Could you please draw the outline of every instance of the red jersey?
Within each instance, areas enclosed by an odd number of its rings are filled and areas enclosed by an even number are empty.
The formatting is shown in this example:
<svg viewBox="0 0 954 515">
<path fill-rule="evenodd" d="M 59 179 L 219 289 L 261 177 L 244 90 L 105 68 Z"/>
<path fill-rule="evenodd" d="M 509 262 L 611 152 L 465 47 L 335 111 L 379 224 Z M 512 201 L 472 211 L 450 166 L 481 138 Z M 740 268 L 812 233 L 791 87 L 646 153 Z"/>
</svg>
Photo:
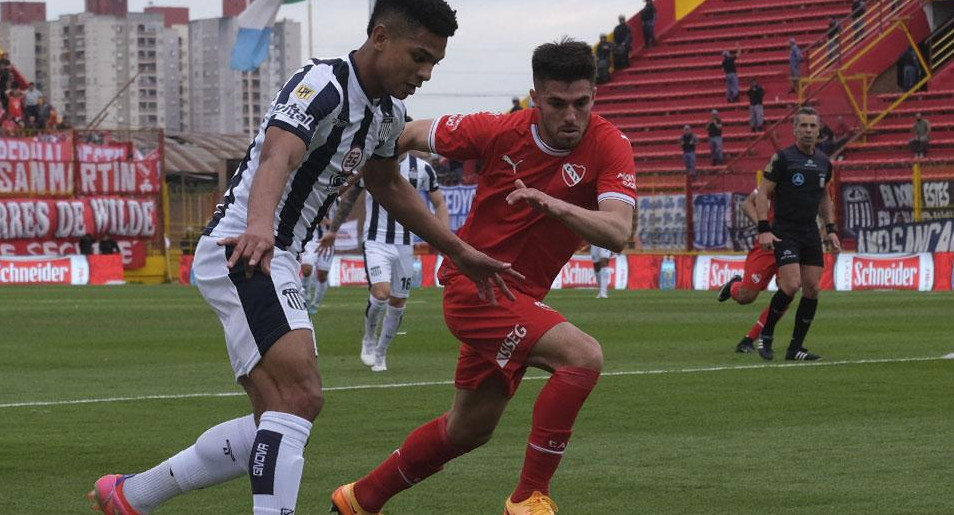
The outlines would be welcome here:
<svg viewBox="0 0 954 515">
<path fill-rule="evenodd" d="M 467 243 L 494 258 L 512 264 L 514 269 L 526 276 L 526 281 L 507 280 L 510 287 L 541 300 L 548 292 L 557 274 L 583 241 L 560 221 L 534 209 L 526 201 L 510 206 L 505 199 L 515 188 L 516 179 L 551 196 L 590 210 L 596 210 L 600 201 L 607 199 L 623 201 L 635 207 L 635 167 L 631 144 L 616 127 L 598 115 L 593 115 L 581 141 L 573 150 L 552 149 L 541 138 L 538 125 L 539 115 L 535 108 L 504 115 L 487 113 L 445 116 L 434 120 L 427 143 L 432 151 L 449 158 L 459 160 L 477 159 L 482 160 L 475 197 L 468 218 L 457 234 Z M 455 264 L 445 259 L 439 277 L 449 278 L 457 273 Z"/>
</svg>

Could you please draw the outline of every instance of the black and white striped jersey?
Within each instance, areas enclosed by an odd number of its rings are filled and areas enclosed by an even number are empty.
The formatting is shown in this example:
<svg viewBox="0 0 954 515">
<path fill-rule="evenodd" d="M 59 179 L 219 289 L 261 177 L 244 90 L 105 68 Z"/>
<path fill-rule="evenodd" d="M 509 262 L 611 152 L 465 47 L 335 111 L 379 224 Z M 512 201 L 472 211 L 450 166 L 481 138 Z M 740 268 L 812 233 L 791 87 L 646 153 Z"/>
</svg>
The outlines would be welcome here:
<svg viewBox="0 0 954 515">
<path fill-rule="evenodd" d="M 279 127 L 300 137 L 307 148 L 300 165 L 290 174 L 275 213 L 274 223 L 276 248 L 301 253 L 303 242 L 310 239 L 315 228 L 337 196 L 337 191 L 368 159 L 397 158 L 397 140 L 404 127 L 406 108 L 400 100 L 391 97 L 369 98 L 357 73 L 353 53 L 345 57 L 327 60 L 311 59 L 289 79 L 277 94 L 243 160 L 235 172 L 222 202 L 202 234 L 215 237 L 237 236 L 246 230 L 250 188 L 259 167 L 266 130 L 270 127 Z"/>
<path fill-rule="evenodd" d="M 369 194 L 365 200 L 364 241 L 375 241 L 381 243 L 404 245 L 410 245 L 413 241 L 412 233 L 397 221 Z M 402 176 L 406 179 L 421 193 L 428 193 L 439 189 L 436 172 L 426 161 L 408 153 L 399 165 Z"/>
</svg>

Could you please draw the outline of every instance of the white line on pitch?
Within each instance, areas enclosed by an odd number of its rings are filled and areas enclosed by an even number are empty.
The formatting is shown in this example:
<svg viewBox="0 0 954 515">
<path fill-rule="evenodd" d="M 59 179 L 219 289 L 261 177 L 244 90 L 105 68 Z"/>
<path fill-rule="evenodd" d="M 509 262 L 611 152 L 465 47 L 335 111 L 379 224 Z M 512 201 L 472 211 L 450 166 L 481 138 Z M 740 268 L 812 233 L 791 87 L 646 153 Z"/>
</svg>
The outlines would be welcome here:
<svg viewBox="0 0 954 515">
<path fill-rule="evenodd" d="M 804 363 L 792 363 L 743 365 L 708 367 L 646 370 L 603 372 L 602 376 L 626 376 L 680 374 L 774 368 L 794 368 L 892 363 L 935 361 L 951 358 L 947 356 L 939 357 L 896 358 Z M 0 408 L 33 407 L 72 405 L 132 401 L 232 397 L 245 395 L 244 392 L 224 392 L 222 393 L 201 393 L 154 395 L 50 401 L 37 401 L 0 404 Z M 445 385 L 452 385 L 454 381 L 436 381 L 401 383 L 355 385 L 323 388 L 325 392 L 373 389 L 390 389 Z M 524 380 L 539 380 L 546 379 L 550 376 L 527 376 Z"/>
</svg>

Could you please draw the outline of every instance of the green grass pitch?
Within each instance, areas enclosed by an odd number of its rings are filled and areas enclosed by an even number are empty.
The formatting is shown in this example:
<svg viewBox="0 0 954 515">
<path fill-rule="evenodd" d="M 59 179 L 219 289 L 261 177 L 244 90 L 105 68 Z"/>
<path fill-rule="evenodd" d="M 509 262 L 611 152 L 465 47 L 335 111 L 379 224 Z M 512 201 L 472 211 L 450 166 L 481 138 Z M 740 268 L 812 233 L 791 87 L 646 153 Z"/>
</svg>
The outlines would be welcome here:
<svg viewBox="0 0 954 515">
<path fill-rule="evenodd" d="M 606 373 L 580 416 L 569 451 L 552 485 L 561 514 L 954 514 L 954 361 L 939 358 L 954 352 L 954 293 L 824 292 L 807 346 L 825 357 L 819 364 L 764 363 L 755 355 L 736 355 L 732 348 L 770 298 L 766 294 L 752 306 L 719 305 L 711 292 L 612 292 L 609 300 L 594 300 L 592 290 L 556 291 L 546 301 L 603 343 Z M 60 514 L 89 513 L 84 495 L 100 474 L 143 471 L 188 445 L 207 427 L 249 411 L 247 400 L 240 393 L 231 376 L 219 322 L 194 288 L 125 286 L 90 288 L 2 288 L 0 296 L 0 513 Z M 358 362 L 366 290 L 332 288 L 316 319 L 327 406 L 317 421 L 308 447 L 298 513 L 326 513 L 332 488 L 361 476 L 399 446 L 408 432 L 449 407 L 457 345 L 444 326 L 437 289 L 413 292 L 402 331 L 393 344 L 387 373 L 374 374 Z M 543 384 L 541 372 L 530 372 L 491 443 L 449 464 L 441 473 L 395 498 L 384 510 L 390 515 L 498 514 L 520 471 L 534 398 Z M 250 514 L 249 481 L 241 480 L 181 496 L 161 508 L 159 514 Z M 778 346 L 784 348 L 791 326 L 791 314 L 778 325 Z"/>
</svg>

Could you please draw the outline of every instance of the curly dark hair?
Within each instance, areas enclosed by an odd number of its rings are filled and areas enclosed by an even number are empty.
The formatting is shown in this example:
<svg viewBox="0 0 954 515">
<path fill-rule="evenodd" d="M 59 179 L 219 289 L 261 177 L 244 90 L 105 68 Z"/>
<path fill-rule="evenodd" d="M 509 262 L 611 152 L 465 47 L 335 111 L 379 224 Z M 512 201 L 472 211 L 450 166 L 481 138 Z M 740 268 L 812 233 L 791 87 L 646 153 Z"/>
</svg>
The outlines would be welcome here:
<svg viewBox="0 0 954 515">
<path fill-rule="evenodd" d="M 370 36 L 375 26 L 382 23 L 393 27 L 400 33 L 412 31 L 423 27 L 435 35 L 446 38 L 453 36 L 458 27 L 455 11 L 443 0 L 377 0 L 370 18 L 366 33 Z"/>
<path fill-rule="evenodd" d="M 583 79 L 595 83 L 596 75 L 596 62 L 591 48 L 587 43 L 564 37 L 558 42 L 546 43 L 539 46 L 534 50 L 532 57 L 533 82 L 551 80 L 570 82 Z"/>
</svg>

